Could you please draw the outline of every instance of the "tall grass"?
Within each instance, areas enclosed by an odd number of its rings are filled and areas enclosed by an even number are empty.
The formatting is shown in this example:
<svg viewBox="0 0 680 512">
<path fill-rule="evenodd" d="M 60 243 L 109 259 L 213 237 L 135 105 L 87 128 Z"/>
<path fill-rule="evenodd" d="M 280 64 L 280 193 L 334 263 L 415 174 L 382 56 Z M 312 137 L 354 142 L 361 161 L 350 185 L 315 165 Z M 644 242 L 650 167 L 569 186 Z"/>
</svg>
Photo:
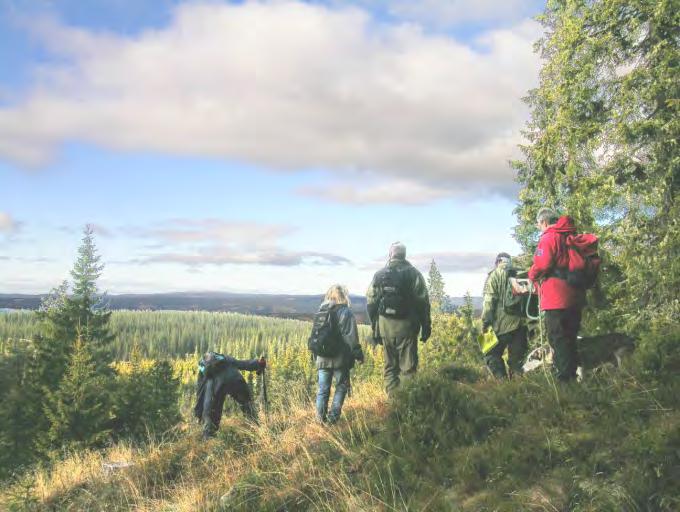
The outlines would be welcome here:
<svg viewBox="0 0 680 512">
<path fill-rule="evenodd" d="M 500 384 L 475 369 L 426 369 L 388 401 L 377 382 L 359 382 L 345 406 L 343 422 L 328 428 L 316 423 L 310 398 L 303 393 L 292 396 L 288 407 L 260 417 L 260 424 L 249 423 L 238 414 L 226 418 L 215 440 L 201 441 L 198 426 L 187 422 L 161 442 L 142 447 L 120 444 L 105 451 L 71 455 L 53 468 L 35 471 L 29 494 L 17 483 L 0 504 L 10 510 L 41 510 L 304 511 L 409 510 L 460 511 L 675 511 L 680 505 L 677 484 L 680 468 L 680 419 L 677 396 L 657 390 L 630 370 L 607 370 L 587 378 L 583 383 L 557 387 L 558 399 L 543 372 Z M 132 462 L 132 466 L 107 473 L 104 462 Z"/>
<path fill-rule="evenodd" d="M 678 345 L 667 327 L 640 342 L 641 351 L 621 369 L 605 369 L 587 376 L 582 383 L 559 385 L 544 371 L 506 382 L 493 381 L 484 370 L 476 347 L 470 345 L 459 318 L 435 317 L 432 340 L 421 346 L 421 372 L 388 401 L 381 388 L 381 349 L 368 350 L 368 365 L 354 369 L 353 391 L 338 425 L 324 428 L 314 421 L 314 370 L 301 338 L 270 351 L 270 393 L 274 404 L 267 415 L 260 411 L 260 424 L 248 423 L 234 407 L 229 409 L 216 439 L 202 442 L 198 425 L 187 415 L 179 427 L 144 445 L 119 444 L 100 452 L 65 454 L 62 462 L 40 469 L 6 486 L 0 494 L 0 509 L 23 510 L 312 511 L 518 511 L 631 512 L 680 510 L 680 412 L 680 385 L 676 355 L 659 349 Z M 196 360 L 193 356 L 176 358 L 175 366 L 190 391 Z M 107 472 L 104 462 L 131 462 L 129 467 Z M 237 356 L 247 355 L 247 342 Z"/>
</svg>

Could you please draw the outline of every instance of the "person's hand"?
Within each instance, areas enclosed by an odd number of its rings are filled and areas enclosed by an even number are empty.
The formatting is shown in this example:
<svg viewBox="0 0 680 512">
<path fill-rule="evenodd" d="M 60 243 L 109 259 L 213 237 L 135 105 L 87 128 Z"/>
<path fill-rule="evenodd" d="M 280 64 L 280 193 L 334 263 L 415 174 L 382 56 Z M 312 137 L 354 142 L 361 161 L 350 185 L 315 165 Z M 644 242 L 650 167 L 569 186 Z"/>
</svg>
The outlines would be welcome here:
<svg viewBox="0 0 680 512">
<path fill-rule="evenodd" d="M 260 374 L 264 371 L 267 365 L 266 360 L 264 357 L 262 357 L 257 361 L 258 367 L 257 373 Z"/>
<path fill-rule="evenodd" d="M 428 325 L 426 326 L 422 326 L 421 331 L 421 342 L 425 342 L 430 338 L 431 334 L 431 327 L 432 326 Z"/>
</svg>

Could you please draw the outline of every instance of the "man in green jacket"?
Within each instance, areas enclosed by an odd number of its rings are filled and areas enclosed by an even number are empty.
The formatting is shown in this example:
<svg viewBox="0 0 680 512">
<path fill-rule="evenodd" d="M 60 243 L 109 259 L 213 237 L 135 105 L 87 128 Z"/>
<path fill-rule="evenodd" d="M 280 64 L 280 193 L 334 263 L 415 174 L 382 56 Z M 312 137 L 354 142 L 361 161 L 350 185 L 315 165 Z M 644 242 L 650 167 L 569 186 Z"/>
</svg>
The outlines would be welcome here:
<svg viewBox="0 0 680 512">
<path fill-rule="evenodd" d="M 385 389 L 389 395 L 398 386 L 401 379 L 408 378 L 417 372 L 418 360 L 417 340 L 419 332 L 424 343 L 431 333 L 430 303 L 426 283 L 421 273 L 406 260 L 406 247 L 397 241 L 390 247 L 388 264 L 376 273 L 367 291 L 367 307 L 369 318 L 373 327 L 373 336 L 377 343 L 382 343 L 384 348 L 384 375 Z"/>
<path fill-rule="evenodd" d="M 484 333 L 491 327 L 498 340 L 497 344 L 484 354 L 486 363 L 492 374 L 498 378 L 508 378 L 508 373 L 502 357 L 506 347 L 508 350 L 508 367 L 511 375 L 516 374 L 521 374 L 528 347 L 527 338 L 527 330 L 521 317 L 506 310 L 506 299 L 511 293 L 512 287 L 510 279 L 515 274 L 509 253 L 500 253 L 496 258 L 495 267 L 488 275 L 484 288 L 482 319 L 482 326 Z"/>
</svg>

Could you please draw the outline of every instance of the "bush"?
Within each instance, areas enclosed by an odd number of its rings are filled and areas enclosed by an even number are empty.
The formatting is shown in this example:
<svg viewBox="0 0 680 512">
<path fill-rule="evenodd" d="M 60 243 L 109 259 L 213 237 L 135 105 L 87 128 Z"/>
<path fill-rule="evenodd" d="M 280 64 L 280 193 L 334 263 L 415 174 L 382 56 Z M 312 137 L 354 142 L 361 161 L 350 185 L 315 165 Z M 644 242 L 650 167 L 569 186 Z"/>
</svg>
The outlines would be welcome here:
<svg viewBox="0 0 680 512">
<path fill-rule="evenodd" d="M 636 370 L 644 376 L 655 380 L 672 378 L 680 374 L 680 323 L 669 318 L 655 321 L 648 332 L 644 333 L 641 337 L 635 360 Z"/>
<path fill-rule="evenodd" d="M 140 441 L 145 440 L 150 436 L 161 435 L 180 421 L 179 400 L 180 381 L 174 377 L 171 364 L 166 361 L 154 361 L 144 366 L 139 359 L 135 359 L 124 371 L 119 372 L 115 383 L 113 434 L 118 438 L 125 438 Z"/>
</svg>

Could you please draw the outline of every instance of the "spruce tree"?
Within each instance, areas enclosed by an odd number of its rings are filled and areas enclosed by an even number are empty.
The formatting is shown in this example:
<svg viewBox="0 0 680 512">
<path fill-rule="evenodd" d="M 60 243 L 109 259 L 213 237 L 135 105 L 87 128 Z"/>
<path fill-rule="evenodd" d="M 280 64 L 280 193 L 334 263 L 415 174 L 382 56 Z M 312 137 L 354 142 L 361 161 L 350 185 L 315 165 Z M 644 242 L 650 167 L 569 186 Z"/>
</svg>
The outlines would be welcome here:
<svg viewBox="0 0 680 512">
<path fill-rule="evenodd" d="M 181 417 L 179 408 L 180 380 L 173 375 L 173 368 L 169 361 L 165 360 L 160 361 L 155 361 L 148 373 L 149 387 L 150 391 L 149 398 L 149 404 L 147 418 L 147 424 L 150 431 L 159 434 L 166 431 L 178 423 Z"/>
<path fill-rule="evenodd" d="M 72 271 L 73 287 L 66 280 L 44 299 L 38 314 L 40 321 L 40 332 L 35 338 L 33 352 L 28 355 L 21 392 L 25 400 L 25 415 L 32 417 L 25 427 L 25 438 L 33 440 L 33 451 L 39 450 L 38 441 L 47 439 L 46 434 L 49 430 L 54 437 L 56 431 L 50 419 L 45 415 L 46 397 L 58 393 L 67 368 L 71 364 L 75 340 L 80 339 L 85 344 L 95 365 L 96 371 L 102 378 L 113 375 L 110 366 L 111 358 L 108 350 L 110 342 L 113 338 L 108 329 L 110 313 L 103 305 L 97 291 L 96 281 L 103 268 L 95 248 L 92 226 L 84 228 L 84 236 Z"/>
<path fill-rule="evenodd" d="M 78 330 L 79 334 L 89 341 L 98 349 L 105 349 L 114 337 L 110 332 L 108 326 L 111 313 L 104 303 L 103 297 L 98 294 L 97 281 L 101 274 L 104 267 L 94 245 L 94 234 L 92 226 L 88 225 L 84 230 L 84 235 L 78 251 L 78 257 L 71 272 L 73 280 L 72 293 L 68 301 L 71 309 L 72 323 Z"/>
<path fill-rule="evenodd" d="M 472 342 L 476 342 L 476 337 L 478 333 L 474 323 L 474 304 L 470 293 L 468 290 L 464 296 L 464 304 L 459 309 L 459 313 L 464 325 L 466 342 L 470 343 Z"/>
<path fill-rule="evenodd" d="M 444 281 L 434 259 L 431 262 L 428 278 L 428 291 L 432 309 L 437 312 L 441 312 L 445 306 L 446 300 L 446 296 L 444 286 Z"/>
<path fill-rule="evenodd" d="M 174 377 L 172 367 L 167 361 L 154 361 L 150 366 L 144 365 L 139 346 L 136 342 L 132 349 L 128 369 L 117 377 L 115 389 L 113 431 L 116 437 L 134 439 L 140 441 L 145 440 L 149 434 L 161 434 L 176 424 L 180 419 L 179 404 L 179 397 L 180 381 Z"/>
<path fill-rule="evenodd" d="M 150 390 L 145 376 L 139 344 L 135 342 L 131 350 L 130 357 L 126 370 L 118 374 L 116 380 L 116 391 L 114 397 L 114 411 L 113 430 L 116 436 L 130 438 L 141 439 L 146 435 L 145 416 L 148 405 L 147 396 Z"/>
<path fill-rule="evenodd" d="M 109 386 L 106 377 L 100 374 L 93 359 L 90 346 L 91 342 L 80 336 L 75 343 L 63 378 L 57 390 L 46 392 L 44 411 L 49 423 L 48 429 L 42 440 L 42 448 L 48 452 L 54 452 L 55 448 L 80 449 L 102 446 L 109 436 L 110 408 Z"/>
<path fill-rule="evenodd" d="M 600 322 L 607 320 L 608 328 L 622 329 L 622 320 L 630 321 L 630 328 L 655 318 L 676 321 L 680 311 L 677 291 L 680 287 L 680 205 L 678 198 L 680 184 L 680 41 L 677 30 L 680 23 L 678 1 L 623 0 L 571 0 L 549 2 L 540 20 L 546 30 L 537 47 L 544 60 L 539 86 L 528 94 L 531 117 L 525 132 L 527 143 L 522 148 L 525 157 L 514 163 L 521 189 L 516 237 L 528 253 L 533 253 L 537 238 L 535 215 L 542 206 L 549 206 L 574 218 L 580 230 L 600 235 L 604 264 L 601 279 L 608 305 L 600 314 Z M 601 316 L 611 311 L 609 320 Z"/>
<path fill-rule="evenodd" d="M 94 358 L 99 370 L 106 373 L 112 356 L 108 353 L 109 345 L 113 338 L 108 326 L 111 314 L 98 293 L 96 282 L 104 268 L 96 251 L 93 228 L 89 225 L 84 228 L 82 241 L 78 251 L 78 256 L 70 273 L 73 279 L 72 285 L 66 281 L 52 291 L 50 295 L 44 300 L 39 313 L 42 320 L 42 331 L 37 343 L 40 358 L 45 360 L 44 373 L 40 378 L 43 385 L 52 385 L 60 380 L 71 352 L 74 340 L 80 337 L 90 343 Z"/>
</svg>

